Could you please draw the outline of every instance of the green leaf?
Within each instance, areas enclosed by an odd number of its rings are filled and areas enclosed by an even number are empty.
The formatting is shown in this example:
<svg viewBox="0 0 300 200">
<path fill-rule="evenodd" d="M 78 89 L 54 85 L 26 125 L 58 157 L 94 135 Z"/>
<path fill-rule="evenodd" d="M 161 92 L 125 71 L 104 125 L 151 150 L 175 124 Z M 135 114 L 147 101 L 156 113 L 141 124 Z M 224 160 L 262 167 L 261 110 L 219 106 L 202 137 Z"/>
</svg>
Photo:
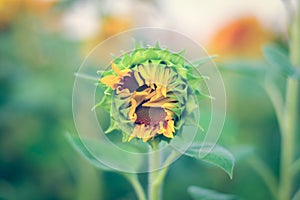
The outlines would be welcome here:
<svg viewBox="0 0 300 200">
<path fill-rule="evenodd" d="M 145 53 L 145 54 L 146 59 L 151 59 L 151 60 L 155 59 L 159 59 L 159 57 L 157 53 L 153 48 L 149 48 Z"/>
<path fill-rule="evenodd" d="M 213 97 L 202 93 L 201 91 L 197 89 L 198 90 L 194 90 L 196 91 L 194 92 L 196 96 L 198 101 L 200 101 L 206 98 L 209 99 L 215 99 Z"/>
<path fill-rule="evenodd" d="M 102 170 L 109 171 L 113 171 L 113 169 L 109 168 L 97 160 L 89 151 L 82 142 L 78 135 L 72 134 L 67 132 L 66 135 L 67 140 L 71 143 L 75 150 L 77 151 L 93 165 L 98 168 Z"/>
<path fill-rule="evenodd" d="M 158 41 L 156 41 L 154 48 L 155 49 L 157 50 L 158 48 L 158 50 L 161 49 L 161 48 Z"/>
<path fill-rule="evenodd" d="M 132 171 L 136 171 L 141 165 L 143 161 L 142 157 L 136 156 L 131 156 L 137 153 L 145 153 L 145 149 L 144 146 L 133 143 L 116 143 L 116 145 L 124 151 L 118 151 L 113 144 L 105 142 L 99 139 L 85 139 L 81 138 L 77 135 L 66 134 L 68 139 L 78 152 L 82 155 L 92 164 L 96 167 L 103 170 L 110 171 L 117 171 L 122 168 Z M 111 167 L 118 167 L 117 170 L 103 164 L 99 159 L 105 158 Z"/>
<path fill-rule="evenodd" d="M 181 55 L 177 54 L 170 54 L 170 60 L 174 65 L 178 65 L 183 66 L 184 64 L 184 60 Z"/>
<path fill-rule="evenodd" d="M 170 108 L 171 112 L 172 111 L 179 119 L 182 113 L 184 108 L 180 107 L 173 107 L 175 108 Z"/>
<path fill-rule="evenodd" d="M 115 130 L 119 130 L 118 122 L 117 124 L 116 121 L 112 118 L 111 117 L 110 124 L 110 125 L 105 132 L 105 134 L 111 133 L 111 132 Z"/>
<path fill-rule="evenodd" d="M 131 61 L 131 57 L 127 54 L 125 54 L 122 59 L 122 63 L 125 68 L 129 68 L 130 66 Z"/>
<path fill-rule="evenodd" d="M 104 95 L 104 96 L 100 102 L 93 106 L 91 110 L 95 110 L 96 108 L 100 108 L 100 107 L 108 111 L 109 111 L 111 102 L 111 96 L 107 95 Z"/>
<path fill-rule="evenodd" d="M 143 45 L 134 38 L 133 37 L 134 48 L 137 49 L 143 48 Z"/>
<path fill-rule="evenodd" d="M 139 50 L 133 54 L 132 57 L 132 64 L 137 64 L 141 63 L 146 60 L 145 54 L 144 54 L 143 50 Z"/>
<path fill-rule="evenodd" d="M 234 195 L 228 194 L 226 194 L 220 193 L 216 191 L 203 188 L 195 186 L 191 186 L 188 188 L 188 192 L 192 198 L 192 199 L 197 200 L 236 200 L 241 199 Z"/>
<path fill-rule="evenodd" d="M 166 49 L 162 50 L 161 50 L 158 52 L 159 58 L 160 59 L 163 61 L 168 61 L 170 57 L 170 52 Z"/>
<path fill-rule="evenodd" d="M 118 57 L 114 56 L 116 57 L 113 56 L 113 58 L 114 64 L 119 65 L 121 63 L 122 59 Z"/>
<path fill-rule="evenodd" d="M 291 76 L 295 75 L 295 70 L 291 62 L 287 53 L 282 49 L 274 45 L 265 45 L 263 48 L 263 54 L 268 63 L 273 67 L 286 75 Z"/>
<path fill-rule="evenodd" d="M 233 169 L 235 160 L 232 154 L 226 149 L 222 147 L 217 145 L 213 146 L 212 144 L 205 144 L 197 142 L 195 142 L 183 153 L 187 156 L 189 156 L 197 159 L 202 160 L 218 167 L 222 169 L 232 178 L 233 173 Z M 204 157 L 200 156 L 204 154 L 206 154 Z"/>
<path fill-rule="evenodd" d="M 195 98 L 192 96 L 190 96 L 187 101 L 186 103 L 186 107 L 187 113 L 191 113 L 192 112 L 199 107 L 198 106 L 198 105 Z"/>
</svg>

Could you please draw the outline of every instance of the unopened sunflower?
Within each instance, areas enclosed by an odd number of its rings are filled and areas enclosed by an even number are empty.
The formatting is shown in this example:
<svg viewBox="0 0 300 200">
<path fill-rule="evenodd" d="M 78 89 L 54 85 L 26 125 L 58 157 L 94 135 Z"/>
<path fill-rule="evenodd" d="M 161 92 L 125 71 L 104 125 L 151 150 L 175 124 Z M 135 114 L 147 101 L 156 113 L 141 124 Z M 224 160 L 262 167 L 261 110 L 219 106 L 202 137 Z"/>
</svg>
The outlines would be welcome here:
<svg viewBox="0 0 300 200">
<path fill-rule="evenodd" d="M 126 54 L 119 58 L 114 59 L 111 65 L 111 69 L 103 73 L 100 79 L 100 86 L 105 88 L 105 94 L 101 102 L 97 106 L 105 108 L 110 112 L 111 121 L 110 126 L 106 131 L 106 134 L 114 130 L 120 130 L 123 134 L 123 141 L 129 141 L 134 138 L 138 138 L 145 142 L 154 139 L 165 140 L 169 140 L 179 133 L 182 125 L 194 119 L 193 112 L 197 107 L 197 100 L 203 96 L 199 90 L 198 85 L 202 78 L 192 65 L 187 64 L 182 56 L 183 52 L 177 54 L 161 48 L 157 45 L 155 47 L 139 48 L 133 50 L 130 54 Z"/>
</svg>

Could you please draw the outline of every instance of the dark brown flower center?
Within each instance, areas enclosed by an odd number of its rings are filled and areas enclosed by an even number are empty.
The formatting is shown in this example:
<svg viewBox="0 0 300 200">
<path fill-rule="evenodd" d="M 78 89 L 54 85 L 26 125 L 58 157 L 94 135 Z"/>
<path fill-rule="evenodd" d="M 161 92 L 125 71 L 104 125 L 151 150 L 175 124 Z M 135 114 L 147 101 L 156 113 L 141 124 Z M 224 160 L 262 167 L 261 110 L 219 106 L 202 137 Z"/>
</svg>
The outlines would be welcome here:
<svg viewBox="0 0 300 200">
<path fill-rule="evenodd" d="M 145 107 L 141 105 L 139 105 L 136 110 L 137 118 L 135 122 L 135 123 L 140 124 L 151 125 L 158 124 L 159 122 L 164 120 L 166 116 L 166 113 L 163 108 L 157 107 Z"/>
<path fill-rule="evenodd" d="M 129 72 L 128 76 L 124 76 L 120 81 L 119 86 L 120 84 L 120 88 L 121 90 L 124 89 L 129 89 L 129 90 L 131 93 L 138 89 L 139 87 L 138 83 L 135 78 L 134 76 L 134 72 L 132 71 L 133 72 Z"/>
</svg>

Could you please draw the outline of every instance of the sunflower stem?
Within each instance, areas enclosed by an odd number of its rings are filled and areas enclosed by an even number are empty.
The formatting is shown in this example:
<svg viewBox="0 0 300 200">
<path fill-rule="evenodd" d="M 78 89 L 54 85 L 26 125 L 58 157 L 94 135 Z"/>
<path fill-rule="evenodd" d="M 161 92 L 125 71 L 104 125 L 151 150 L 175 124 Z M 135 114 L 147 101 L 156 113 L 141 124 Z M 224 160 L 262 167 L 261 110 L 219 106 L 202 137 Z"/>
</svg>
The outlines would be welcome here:
<svg viewBox="0 0 300 200">
<path fill-rule="evenodd" d="M 168 171 L 169 167 L 169 166 L 171 163 L 179 154 L 177 151 L 173 151 L 169 156 L 164 163 L 163 168 L 160 170 L 158 175 L 156 181 L 157 184 L 161 184 L 163 182 L 166 175 Z"/>
<path fill-rule="evenodd" d="M 157 182 L 156 180 L 159 174 L 159 170 L 161 159 L 160 151 L 158 149 L 159 142 L 158 142 L 154 140 L 152 143 L 152 148 L 149 148 L 149 165 L 148 184 L 148 200 L 160 200 L 161 198 L 161 190 L 162 182 Z"/>
</svg>

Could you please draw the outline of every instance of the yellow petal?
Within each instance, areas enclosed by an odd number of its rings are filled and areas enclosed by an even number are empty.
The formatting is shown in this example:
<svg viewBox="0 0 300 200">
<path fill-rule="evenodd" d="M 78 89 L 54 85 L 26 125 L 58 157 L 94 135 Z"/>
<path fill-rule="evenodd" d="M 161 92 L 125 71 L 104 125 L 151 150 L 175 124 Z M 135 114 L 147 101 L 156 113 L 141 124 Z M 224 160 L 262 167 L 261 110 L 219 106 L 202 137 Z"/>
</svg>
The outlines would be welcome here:
<svg viewBox="0 0 300 200">
<path fill-rule="evenodd" d="M 162 134 L 166 137 L 171 138 L 173 138 L 174 137 L 173 132 L 175 132 L 174 125 L 174 121 L 173 120 L 169 120 L 167 126 L 166 132 Z"/>
<path fill-rule="evenodd" d="M 152 130 L 155 128 L 152 126 L 147 126 L 149 127 L 145 127 L 144 131 L 143 142 L 147 142 L 151 137 Z"/>
<path fill-rule="evenodd" d="M 138 92 L 134 92 L 133 96 L 145 96 L 145 97 L 149 95 L 150 91 L 146 89 L 144 91 Z"/>
<path fill-rule="evenodd" d="M 173 120 L 169 120 L 168 123 L 168 128 L 170 128 L 173 134 L 175 132 L 174 123 L 174 121 Z"/>
<path fill-rule="evenodd" d="M 166 92 L 167 94 L 167 90 L 166 86 L 162 86 L 161 91 L 162 94 L 165 98 L 167 95 Z"/>
<path fill-rule="evenodd" d="M 167 109 L 171 108 L 175 108 L 177 107 L 173 104 L 175 103 L 164 103 L 162 106 L 162 107 Z"/>
<path fill-rule="evenodd" d="M 160 121 L 159 124 L 159 130 L 157 132 L 158 134 L 162 134 L 166 132 L 166 129 L 164 127 L 164 122 Z"/>
<path fill-rule="evenodd" d="M 137 104 L 135 100 L 136 99 L 131 99 L 130 102 L 131 102 L 131 106 L 128 114 L 131 121 L 135 121 L 137 118 L 137 116 L 135 112 L 136 110 Z"/>
<path fill-rule="evenodd" d="M 134 76 L 139 86 L 143 86 L 145 84 L 140 75 L 139 72 L 135 71 L 134 72 Z"/>
<path fill-rule="evenodd" d="M 129 141 L 131 141 L 135 136 L 136 138 L 137 133 L 136 135 L 137 131 L 136 129 L 139 127 L 135 126 L 133 132 L 130 136 L 128 140 Z"/>
<path fill-rule="evenodd" d="M 161 129 L 157 131 L 159 132 L 156 133 L 160 134 L 164 134 L 166 131 L 166 129 L 164 128 Z"/>
<path fill-rule="evenodd" d="M 112 67 L 113 71 L 117 73 L 119 76 L 123 76 L 129 72 L 131 71 L 128 69 L 121 70 L 113 63 L 112 62 Z"/>
<path fill-rule="evenodd" d="M 167 113 L 167 117 L 166 115 L 165 120 L 172 120 L 173 118 L 174 113 L 172 111 L 164 109 L 166 110 L 163 110 Z"/>
<path fill-rule="evenodd" d="M 152 129 L 151 130 L 149 137 L 152 138 L 156 135 L 159 129 L 159 126 L 156 126 Z"/>
<path fill-rule="evenodd" d="M 157 94 L 156 91 L 153 91 L 153 92 L 146 96 L 145 99 L 146 100 L 150 99 Z"/>
<path fill-rule="evenodd" d="M 166 99 L 163 99 L 159 101 L 152 102 L 151 100 L 143 104 L 143 106 L 152 107 L 157 107 L 168 108 L 172 108 L 177 107 L 173 104 L 175 103 L 172 103 L 173 99 L 168 98 L 164 98 Z"/>
<path fill-rule="evenodd" d="M 133 133 L 131 136 L 136 137 L 138 137 L 141 127 L 140 125 L 136 125 L 134 128 Z"/>
<path fill-rule="evenodd" d="M 131 134 L 129 138 L 128 137 L 128 142 L 129 142 L 135 137 L 134 134 Z"/>
<path fill-rule="evenodd" d="M 160 128 L 161 128 L 158 132 L 158 134 L 163 134 L 165 137 L 172 138 L 174 137 L 173 133 L 175 132 L 174 121 L 172 120 L 168 120 L 167 125 L 167 127 L 166 128 L 160 124 Z"/>
<path fill-rule="evenodd" d="M 122 98 L 129 98 L 131 94 L 130 93 L 129 89 L 125 88 L 127 89 L 121 89 L 121 91 L 119 87 L 116 87 L 116 91 L 115 89 L 117 95 Z"/>
<path fill-rule="evenodd" d="M 164 71 L 164 75 L 163 82 L 161 82 L 165 85 L 167 85 L 169 80 L 170 70 L 170 68 L 166 68 Z"/>
<path fill-rule="evenodd" d="M 155 90 L 155 86 L 152 82 L 150 85 L 151 89 Z"/>
<path fill-rule="evenodd" d="M 142 103 L 145 99 L 146 101 L 146 98 L 149 94 L 151 90 L 152 89 L 148 88 L 143 91 L 141 92 L 134 92 L 134 95 L 133 93 L 132 98 L 136 100 L 136 104 L 138 104 L 135 106 L 139 106 L 141 102 Z"/>
<path fill-rule="evenodd" d="M 119 81 L 119 77 L 112 75 L 108 75 L 100 79 L 101 82 L 106 85 L 112 88 L 113 89 L 115 89 L 115 83 L 116 85 Z"/>
<path fill-rule="evenodd" d="M 136 130 L 136 137 L 140 138 L 140 139 L 144 137 L 144 132 L 145 132 L 144 128 L 145 130 L 145 125 L 143 124 L 139 125 L 136 125 L 137 129 Z"/>
</svg>

